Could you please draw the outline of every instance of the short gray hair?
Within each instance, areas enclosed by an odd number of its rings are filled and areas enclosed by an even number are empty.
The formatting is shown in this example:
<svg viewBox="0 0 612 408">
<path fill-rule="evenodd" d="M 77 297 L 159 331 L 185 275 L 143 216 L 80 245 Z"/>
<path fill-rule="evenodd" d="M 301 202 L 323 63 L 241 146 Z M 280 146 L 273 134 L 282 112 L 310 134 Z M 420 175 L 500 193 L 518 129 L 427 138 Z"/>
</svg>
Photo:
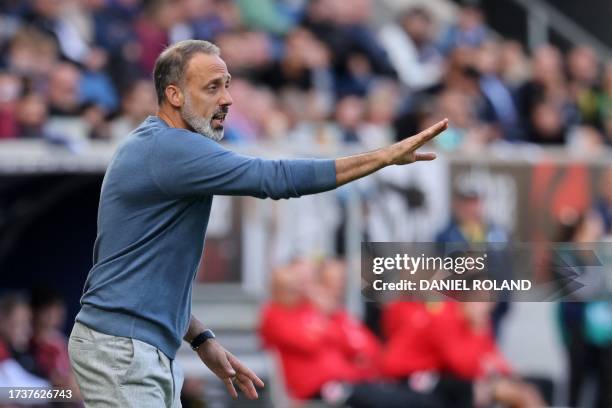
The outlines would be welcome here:
<svg viewBox="0 0 612 408">
<path fill-rule="evenodd" d="M 165 98 L 165 90 L 168 85 L 180 85 L 183 81 L 187 65 L 189 61 L 195 54 L 200 53 L 212 55 L 220 55 L 220 49 L 214 44 L 210 42 L 202 40 L 185 40 L 176 43 L 168 47 L 160 54 L 155 63 L 153 77 L 158 103 L 161 104 Z"/>
</svg>

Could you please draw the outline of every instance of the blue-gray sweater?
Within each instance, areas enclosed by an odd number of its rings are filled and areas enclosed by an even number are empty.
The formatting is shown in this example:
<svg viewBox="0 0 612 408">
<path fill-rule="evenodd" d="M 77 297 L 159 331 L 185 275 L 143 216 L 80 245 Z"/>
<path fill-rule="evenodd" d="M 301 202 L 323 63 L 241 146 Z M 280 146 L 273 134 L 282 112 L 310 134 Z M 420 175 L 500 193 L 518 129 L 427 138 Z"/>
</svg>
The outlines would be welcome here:
<svg viewBox="0 0 612 408">
<path fill-rule="evenodd" d="M 248 157 L 231 152 L 208 138 L 187 130 L 172 128 L 158 117 L 148 117 L 118 149 L 107 170 L 102 186 L 98 217 L 98 232 L 94 247 L 94 264 L 87 278 L 81 300 L 82 307 L 75 320 L 106 334 L 135 338 L 155 346 L 173 359 L 187 330 L 190 318 L 192 286 L 202 251 L 213 195 L 245 195 L 275 199 L 295 197 L 334 189 L 336 181 L 334 160 L 266 160 Z"/>
</svg>

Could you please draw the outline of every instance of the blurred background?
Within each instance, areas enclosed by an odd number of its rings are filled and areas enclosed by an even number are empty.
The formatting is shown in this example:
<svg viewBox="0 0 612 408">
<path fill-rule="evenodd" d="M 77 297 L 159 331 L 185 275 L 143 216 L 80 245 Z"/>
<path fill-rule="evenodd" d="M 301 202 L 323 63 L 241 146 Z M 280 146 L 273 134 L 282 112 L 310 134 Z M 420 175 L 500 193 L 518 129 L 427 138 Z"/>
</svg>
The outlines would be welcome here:
<svg viewBox="0 0 612 408">
<path fill-rule="evenodd" d="M 194 289 L 194 314 L 216 331 L 221 342 L 251 366 L 268 384 L 259 401 L 231 401 L 219 383 L 186 346 L 177 356 L 186 373 L 184 407 L 264 406 L 268 407 L 321 406 L 387 401 L 383 406 L 533 406 L 612 407 L 612 308 L 608 301 L 559 303 L 429 304 L 391 300 L 382 304 L 363 301 L 360 292 L 360 250 L 362 241 L 543 242 L 610 242 L 612 224 L 612 3 L 602 0 L 488 0 L 461 2 L 446 0 L 4 0 L 0 2 L 0 386 L 52 385 L 76 389 L 67 361 L 66 344 L 92 258 L 99 192 L 105 168 L 117 146 L 143 120 L 157 111 L 151 75 L 155 59 L 166 45 L 192 37 L 217 43 L 233 77 L 231 91 L 233 98 L 223 143 L 232 150 L 263 157 L 333 157 L 374 149 L 404 138 L 447 116 L 450 128 L 427 147 L 440 155 L 435 162 L 392 168 L 332 192 L 286 201 L 263 201 L 252 198 L 215 197 L 204 258 Z M 534 273 L 542 280 L 555 275 L 555 262 L 545 253 Z"/>
</svg>

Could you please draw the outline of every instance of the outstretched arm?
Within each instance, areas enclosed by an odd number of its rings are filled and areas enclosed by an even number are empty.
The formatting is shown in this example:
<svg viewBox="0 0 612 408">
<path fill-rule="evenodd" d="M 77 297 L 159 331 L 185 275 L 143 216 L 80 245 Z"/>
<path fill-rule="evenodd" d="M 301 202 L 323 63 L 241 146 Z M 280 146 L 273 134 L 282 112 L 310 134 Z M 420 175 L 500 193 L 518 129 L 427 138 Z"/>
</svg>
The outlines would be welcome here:
<svg viewBox="0 0 612 408">
<path fill-rule="evenodd" d="M 235 388 L 236 384 L 245 394 L 249 399 L 256 399 L 258 396 L 255 386 L 260 387 L 264 386 L 263 381 L 253 372 L 243 364 L 232 354 L 222 346 L 214 339 L 208 339 L 197 350 L 197 354 L 207 367 L 224 382 L 229 393 L 236 399 L 238 395 Z M 198 335 L 207 329 L 201 322 L 192 315 L 187 333 L 184 337 L 185 341 L 190 342 Z"/>
<path fill-rule="evenodd" d="M 386 166 L 394 164 L 407 164 L 415 161 L 434 160 L 435 154 L 415 153 L 419 147 L 446 129 L 447 119 L 416 135 L 381 149 L 368 153 L 331 160 L 294 159 L 290 160 L 267 160 L 237 154 L 225 148 L 213 140 L 183 129 L 169 129 L 165 132 L 158 132 L 152 150 L 150 168 L 153 179 L 162 192 L 171 196 L 216 195 L 248 195 L 261 198 L 271 198 L 275 199 L 296 197 L 323 192 L 367 175 Z"/>
<path fill-rule="evenodd" d="M 386 147 L 367 153 L 336 159 L 336 181 L 339 186 L 368 175 L 390 165 L 402 165 L 412 163 L 416 161 L 426 161 L 435 160 L 435 153 L 420 153 L 416 152 L 417 149 L 446 129 L 449 121 L 446 118 L 418 134 Z"/>
</svg>

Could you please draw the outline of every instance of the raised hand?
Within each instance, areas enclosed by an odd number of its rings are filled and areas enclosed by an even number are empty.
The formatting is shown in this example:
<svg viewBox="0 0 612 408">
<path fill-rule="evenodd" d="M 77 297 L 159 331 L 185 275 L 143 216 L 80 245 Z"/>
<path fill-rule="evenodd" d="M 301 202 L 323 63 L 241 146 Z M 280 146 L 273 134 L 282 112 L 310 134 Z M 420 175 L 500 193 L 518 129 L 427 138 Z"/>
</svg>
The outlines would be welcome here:
<svg viewBox="0 0 612 408">
<path fill-rule="evenodd" d="M 336 159 L 335 163 L 336 171 L 336 184 L 339 186 L 368 175 L 385 167 L 391 165 L 403 165 L 419 161 L 430 161 L 436 158 L 435 153 L 422 153 L 416 152 L 420 147 L 433 138 L 444 131 L 448 125 L 448 120 L 444 119 L 418 134 L 383 148 L 370 152 L 357 155 L 344 157 Z"/>
<path fill-rule="evenodd" d="M 430 161 L 435 159 L 436 155 L 433 153 L 420 153 L 416 150 L 448 128 L 448 120 L 444 119 L 414 136 L 407 138 L 388 147 L 387 146 L 391 164 L 400 165 L 409 164 L 418 161 Z"/>
</svg>

